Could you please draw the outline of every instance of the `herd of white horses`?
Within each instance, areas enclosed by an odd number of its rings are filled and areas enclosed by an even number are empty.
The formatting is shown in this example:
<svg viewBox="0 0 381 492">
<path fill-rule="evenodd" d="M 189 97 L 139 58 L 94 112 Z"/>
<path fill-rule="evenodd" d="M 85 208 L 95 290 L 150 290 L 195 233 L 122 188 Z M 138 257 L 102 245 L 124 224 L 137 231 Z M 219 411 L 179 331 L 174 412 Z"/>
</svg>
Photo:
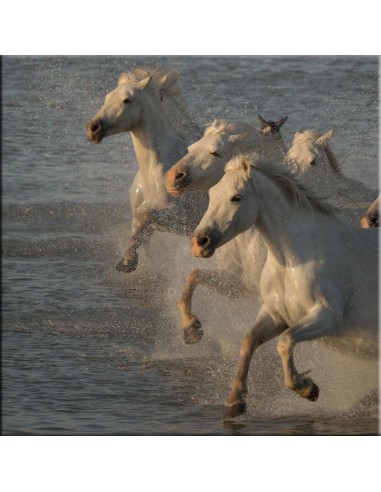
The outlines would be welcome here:
<svg viewBox="0 0 381 492">
<path fill-rule="evenodd" d="M 153 231 L 164 231 L 190 237 L 193 255 L 209 259 L 216 251 L 217 269 L 196 269 L 187 276 L 178 304 L 186 343 L 198 342 L 203 334 L 200 321 L 192 311 L 192 296 L 198 284 L 210 288 L 224 295 L 251 296 L 261 305 L 254 326 L 241 343 L 239 363 L 230 394 L 225 403 L 225 415 L 232 417 L 242 414 L 246 408 L 248 370 L 254 351 L 262 344 L 278 336 L 277 350 L 282 362 L 285 385 L 302 397 L 315 402 L 320 390 L 312 379 L 297 371 L 293 358 L 294 346 L 300 342 L 318 339 L 335 340 L 335 347 L 340 349 L 340 340 L 353 339 L 353 347 L 366 346 L 370 356 L 378 357 L 378 192 L 367 188 L 362 182 L 345 176 L 329 145 L 334 132 L 319 133 L 313 130 L 297 131 L 288 151 L 279 131 L 287 118 L 269 122 L 259 116 L 259 125 L 216 119 L 202 131 L 194 121 L 181 99 L 177 74 L 171 69 L 137 69 L 120 75 L 116 88 L 107 94 L 103 105 L 87 125 L 86 134 L 90 143 L 100 143 L 104 138 L 123 132 L 130 132 L 138 166 L 138 170 L 130 190 L 132 221 L 131 242 L 116 267 L 120 272 L 133 272 L 138 266 L 138 250 L 141 245 L 148 246 Z"/>
</svg>

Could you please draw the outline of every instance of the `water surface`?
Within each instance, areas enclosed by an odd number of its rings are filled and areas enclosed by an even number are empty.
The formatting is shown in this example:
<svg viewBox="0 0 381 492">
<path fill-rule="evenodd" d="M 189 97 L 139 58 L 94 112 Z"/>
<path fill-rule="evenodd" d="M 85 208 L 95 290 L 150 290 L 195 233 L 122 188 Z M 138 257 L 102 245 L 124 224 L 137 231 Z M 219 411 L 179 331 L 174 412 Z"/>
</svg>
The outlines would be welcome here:
<svg viewBox="0 0 381 492">
<path fill-rule="evenodd" d="M 217 117 L 255 121 L 258 113 L 269 119 L 289 116 L 282 134 L 288 146 L 296 129 L 336 130 L 332 146 L 346 174 L 374 188 L 378 178 L 378 58 L 366 57 L 4 57 L 2 67 L 3 82 L 2 251 L 3 282 L 2 377 L 2 433 L 7 434 L 205 434 L 220 435 L 283 434 L 378 434 L 378 366 L 374 361 L 356 360 L 334 353 L 316 342 L 298 347 L 295 360 L 301 370 L 313 369 L 312 376 L 320 386 L 320 399 L 315 403 L 304 401 L 284 387 L 275 342 L 259 349 L 252 364 L 249 380 L 248 413 L 235 420 L 223 420 L 223 407 L 237 363 L 239 340 L 253 324 L 256 308 L 250 300 L 226 299 L 200 288 L 195 294 L 194 309 L 203 321 L 204 339 L 196 346 L 184 346 L 175 303 L 186 274 L 191 268 L 206 265 L 191 256 L 188 239 L 156 233 L 148 252 L 142 253 L 139 270 L 129 275 L 116 272 L 114 267 L 129 238 L 130 211 L 127 193 L 137 169 L 129 135 L 117 135 L 94 147 L 86 141 L 84 126 L 102 104 L 105 93 L 114 87 L 119 73 L 138 65 L 171 65 L 179 70 L 186 104 L 200 126 Z"/>
</svg>

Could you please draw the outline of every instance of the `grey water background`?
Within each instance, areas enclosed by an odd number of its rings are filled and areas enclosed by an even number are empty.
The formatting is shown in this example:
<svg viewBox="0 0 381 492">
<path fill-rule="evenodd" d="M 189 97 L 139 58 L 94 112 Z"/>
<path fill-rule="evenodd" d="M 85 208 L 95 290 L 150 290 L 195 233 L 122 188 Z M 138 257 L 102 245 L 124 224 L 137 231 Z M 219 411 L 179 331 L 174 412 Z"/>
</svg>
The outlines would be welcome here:
<svg viewBox="0 0 381 492">
<path fill-rule="evenodd" d="M 317 342 L 298 346 L 295 356 L 299 370 L 312 369 L 312 376 L 321 389 L 318 402 L 305 401 L 283 386 L 281 369 L 274 342 L 260 348 L 253 359 L 249 376 L 248 412 L 235 420 L 223 420 L 223 401 L 227 397 L 238 360 L 239 340 L 253 324 L 257 307 L 252 299 L 227 299 L 201 288 L 195 292 L 193 309 L 203 322 L 204 336 L 198 345 L 184 346 L 176 304 L 185 275 L 194 267 L 210 268 L 213 260 L 198 260 L 191 256 L 188 239 L 156 232 L 148 251 L 142 252 L 139 269 L 130 275 L 117 272 L 115 266 L 129 239 L 130 212 L 127 192 L 137 169 L 129 134 L 113 136 L 94 147 L 85 138 L 85 125 L 103 103 L 105 93 L 114 88 L 119 73 L 137 66 L 170 65 L 181 72 L 180 82 L 188 108 L 200 126 L 211 122 L 214 116 L 255 122 L 258 113 L 271 120 L 288 115 L 282 134 L 288 147 L 296 129 L 313 128 L 322 132 L 336 128 L 332 146 L 347 176 L 360 179 L 371 188 L 378 187 L 378 58 L 369 57 L 2 57 L 2 434 L 181 434 L 242 435 L 265 434 L 378 434 L 378 363 L 333 352 Z"/>
</svg>

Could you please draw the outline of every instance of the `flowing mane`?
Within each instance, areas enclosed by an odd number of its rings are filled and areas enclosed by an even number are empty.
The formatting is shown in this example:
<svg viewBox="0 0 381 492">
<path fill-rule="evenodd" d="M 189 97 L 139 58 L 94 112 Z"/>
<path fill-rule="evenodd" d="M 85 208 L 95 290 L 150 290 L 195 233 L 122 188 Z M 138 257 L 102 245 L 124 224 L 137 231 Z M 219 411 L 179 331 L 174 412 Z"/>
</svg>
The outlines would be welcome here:
<svg viewBox="0 0 381 492">
<path fill-rule="evenodd" d="M 233 170 L 238 171 L 242 170 L 242 159 L 246 160 L 252 168 L 261 172 L 274 181 L 279 184 L 290 193 L 294 201 L 297 205 L 302 204 L 310 208 L 316 208 L 325 214 L 330 215 L 339 211 L 339 209 L 330 203 L 326 197 L 319 196 L 313 188 L 301 182 L 297 174 L 293 173 L 284 166 L 275 163 L 271 161 L 262 159 L 257 153 L 248 157 L 241 155 L 235 157 L 225 166 L 225 172 Z"/>
<path fill-rule="evenodd" d="M 152 75 L 153 82 L 160 92 L 162 102 L 169 119 L 178 132 L 188 141 L 197 140 L 201 135 L 201 130 L 188 110 L 185 103 L 179 83 L 178 85 L 179 74 L 175 69 L 168 67 L 157 67 L 153 69 L 145 67 L 135 67 L 132 72 L 138 81 Z"/>
<path fill-rule="evenodd" d="M 316 140 L 322 135 L 322 134 L 312 129 L 308 129 L 303 132 L 298 131 L 295 135 L 293 140 L 293 144 L 294 143 L 299 140 L 309 139 Z"/>
<path fill-rule="evenodd" d="M 252 125 L 245 122 L 234 122 L 221 119 L 216 119 L 204 130 L 204 136 L 211 135 L 215 135 L 219 133 L 226 133 L 231 136 L 235 135 L 235 143 L 240 149 L 242 153 L 252 152 L 253 148 L 257 148 L 260 141 L 258 130 Z"/>
<path fill-rule="evenodd" d="M 123 79 L 124 83 L 129 83 L 138 82 L 148 77 L 152 76 L 152 86 L 159 91 L 162 104 L 170 121 L 175 128 L 183 137 L 187 141 L 197 139 L 201 134 L 201 130 L 190 114 L 183 99 L 181 90 L 178 84 L 179 73 L 172 68 L 157 67 L 153 68 L 149 67 L 135 67 L 130 73 L 121 73 L 119 80 Z"/>
<path fill-rule="evenodd" d="M 129 83 L 138 82 L 146 78 L 151 76 L 155 86 L 164 94 L 175 100 L 181 100 L 181 92 L 179 87 L 177 86 L 178 74 L 174 69 L 170 68 L 157 67 L 153 68 L 149 67 L 136 67 L 127 73 L 125 72 L 120 75 L 119 80 L 123 79 L 123 83 Z M 165 82 L 161 82 L 164 77 L 166 78 Z"/>
</svg>

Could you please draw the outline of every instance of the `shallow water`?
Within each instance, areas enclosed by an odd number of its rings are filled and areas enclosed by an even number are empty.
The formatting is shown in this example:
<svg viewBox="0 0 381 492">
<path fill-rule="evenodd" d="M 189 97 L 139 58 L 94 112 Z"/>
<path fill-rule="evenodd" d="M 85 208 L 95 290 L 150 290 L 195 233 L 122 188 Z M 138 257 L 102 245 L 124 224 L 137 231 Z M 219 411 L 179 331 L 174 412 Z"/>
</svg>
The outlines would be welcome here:
<svg viewBox="0 0 381 492">
<path fill-rule="evenodd" d="M 156 233 L 148 251 L 142 253 L 140 268 L 129 276 L 115 271 L 115 265 L 128 240 L 130 215 L 127 192 L 137 169 L 129 135 L 113 136 L 98 146 L 90 146 L 85 138 L 84 125 L 102 103 L 105 93 L 114 87 L 118 74 L 136 65 L 171 65 L 181 71 L 181 84 L 188 107 L 200 124 L 207 124 L 216 116 L 254 121 L 258 112 L 269 119 L 289 115 L 283 133 L 287 146 L 297 128 L 324 131 L 336 127 L 333 148 L 347 174 L 374 188 L 378 177 L 378 59 L 361 57 L 295 58 L 275 57 L 188 57 L 26 58 L 6 57 L 2 59 L 3 89 L 3 153 L 2 264 L 3 268 L 2 347 L 2 434 L 221 434 L 225 435 L 278 434 L 378 434 L 378 365 L 375 361 L 357 360 L 333 352 L 316 342 L 298 347 L 295 356 L 299 370 L 313 369 L 312 376 L 321 389 L 317 403 L 305 402 L 284 387 L 275 342 L 259 349 L 252 363 L 249 380 L 248 412 L 234 421 L 223 419 L 223 406 L 237 362 L 239 339 L 252 324 L 256 309 L 251 300 L 226 299 L 200 288 L 195 294 L 194 309 L 203 321 L 204 337 L 196 346 L 184 346 L 175 303 L 184 278 L 189 269 L 206 264 L 192 257 L 187 239 Z"/>
</svg>

